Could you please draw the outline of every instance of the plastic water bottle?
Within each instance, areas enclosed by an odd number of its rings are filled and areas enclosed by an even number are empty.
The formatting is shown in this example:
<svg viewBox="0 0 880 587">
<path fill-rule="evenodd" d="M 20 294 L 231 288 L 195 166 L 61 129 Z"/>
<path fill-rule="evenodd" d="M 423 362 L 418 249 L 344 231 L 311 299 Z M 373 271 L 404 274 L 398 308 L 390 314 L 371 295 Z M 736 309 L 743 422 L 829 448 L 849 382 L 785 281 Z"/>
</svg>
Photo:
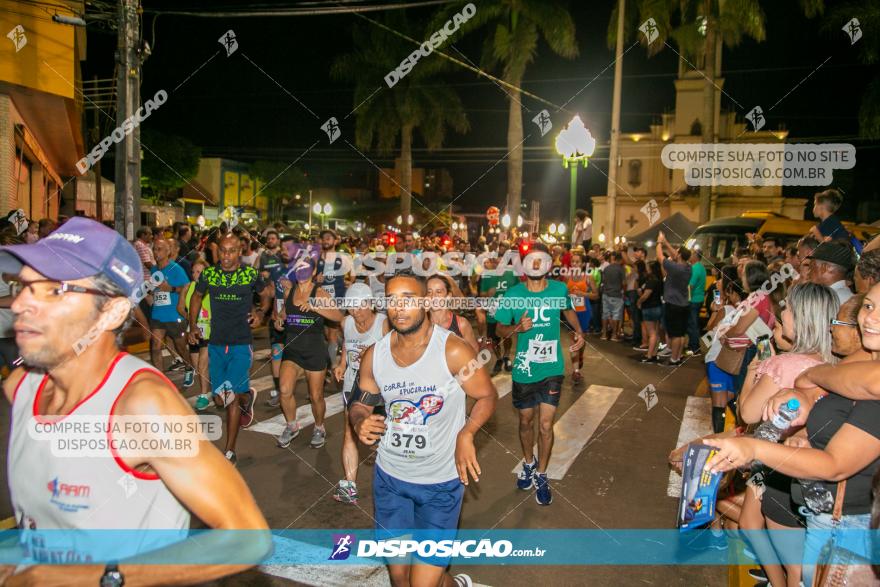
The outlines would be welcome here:
<svg viewBox="0 0 880 587">
<path fill-rule="evenodd" d="M 778 413 L 774 415 L 771 419 L 762 423 L 754 432 L 754 437 L 760 439 L 775 443 L 779 442 L 784 432 L 790 427 L 791 423 L 796 417 L 799 411 L 799 401 L 793 398 L 779 408 Z M 763 464 L 756 460 L 751 465 L 752 472 L 756 472 L 762 468 Z"/>
</svg>

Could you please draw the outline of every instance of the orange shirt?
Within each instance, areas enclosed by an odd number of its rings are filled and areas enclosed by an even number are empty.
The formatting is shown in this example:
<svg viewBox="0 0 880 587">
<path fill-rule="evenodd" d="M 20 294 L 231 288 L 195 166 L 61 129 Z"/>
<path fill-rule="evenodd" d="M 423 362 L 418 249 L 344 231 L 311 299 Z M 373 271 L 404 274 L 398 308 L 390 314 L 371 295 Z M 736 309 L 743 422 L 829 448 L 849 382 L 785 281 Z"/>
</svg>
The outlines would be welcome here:
<svg viewBox="0 0 880 587">
<path fill-rule="evenodd" d="M 567 282 L 567 288 L 570 296 L 578 296 L 585 300 L 587 295 L 587 288 L 586 277 L 582 277 L 581 279 L 577 280 L 570 278 Z M 575 312 L 581 312 L 586 310 L 585 301 L 583 304 L 574 307 Z"/>
</svg>

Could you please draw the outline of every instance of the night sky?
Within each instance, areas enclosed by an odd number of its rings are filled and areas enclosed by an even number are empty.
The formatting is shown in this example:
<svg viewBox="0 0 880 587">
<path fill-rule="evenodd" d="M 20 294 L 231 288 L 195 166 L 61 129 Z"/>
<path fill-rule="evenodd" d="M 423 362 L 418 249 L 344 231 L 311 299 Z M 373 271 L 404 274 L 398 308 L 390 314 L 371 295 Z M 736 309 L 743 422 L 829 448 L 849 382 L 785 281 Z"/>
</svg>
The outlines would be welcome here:
<svg viewBox="0 0 880 587">
<path fill-rule="evenodd" d="M 354 117 L 342 120 L 354 107 L 350 84 L 329 79 L 329 67 L 337 55 L 351 50 L 351 26 L 363 21 L 354 15 L 242 18 L 198 18 L 154 13 L 172 9 L 217 10 L 224 2 L 181 2 L 144 0 L 144 35 L 154 49 L 143 70 L 142 98 L 152 97 L 159 88 L 169 92 L 169 100 L 144 125 L 187 138 L 202 147 L 204 156 L 221 156 L 247 161 L 258 158 L 292 162 L 318 138 L 323 141 L 297 164 L 318 185 L 369 187 L 358 184 L 372 166 L 340 140 L 330 146 L 318 126 L 331 115 L 342 121 L 342 133 L 352 141 Z M 861 64 L 846 35 L 836 27 L 823 31 L 824 18 L 804 18 L 796 0 L 765 1 L 767 40 L 760 44 L 746 38 L 736 49 L 724 49 L 722 65 L 726 91 L 748 110 L 756 104 L 764 105 L 768 129 L 786 128 L 794 140 L 854 142 L 858 148 L 856 169 L 851 174 L 834 173 L 847 192 L 846 216 L 855 216 L 854 192 L 860 200 L 879 200 L 877 185 L 878 144 L 857 139 L 860 96 L 877 69 Z M 613 67 L 600 74 L 614 59 L 606 40 L 612 0 L 571 2 L 580 54 L 574 61 L 558 58 L 542 43 L 536 61 L 528 68 L 523 88 L 560 106 L 586 86 L 562 113 L 524 96 L 525 158 L 523 200 L 540 199 L 545 219 L 567 214 L 568 176 L 552 147 L 556 132 L 577 112 L 601 145 L 609 139 Z M 446 149 L 427 154 L 416 139 L 413 166 L 447 167 L 453 175 L 455 194 L 478 181 L 458 203 L 464 211 L 477 212 L 492 204 L 503 205 L 506 191 L 506 162 L 495 164 L 506 153 L 507 107 L 505 94 L 491 82 L 462 69 L 442 78 L 461 94 L 472 126 L 468 135 L 447 134 Z M 677 57 L 669 48 L 649 59 L 642 45 L 629 50 L 624 61 L 622 131 L 648 131 L 648 125 L 673 108 Z M 83 79 L 111 76 L 116 34 L 91 28 Z M 579 206 L 589 206 L 588 196 L 606 193 L 606 177 L 593 166 L 607 170 L 607 151 L 598 151 L 578 183 Z M 480 62 L 482 33 L 451 41 L 476 64 Z M 236 32 L 240 49 L 229 58 L 223 53 L 210 59 L 221 47 L 216 40 L 229 28 Z M 530 119 L 545 107 L 550 111 L 555 129 L 542 138 Z M 433 10 L 427 7 L 410 11 L 411 20 L 426 23 Z M 785 196 L 811 197 L 815 188 L 786 188 Z M 392 160 L 367 153 L 378 165 L 390 167 Z M 286 93 L 285 89 L 317 114 L 318 120 Z M 797 87 L 768 114 L 766 109 L 800 83 Z M 722 109 L 740 109 L 722 95 Z M 261 73 L 252 61 L 276 81 Z M 822 68 L 808 74 L 830 57 Z"/>
</svg>

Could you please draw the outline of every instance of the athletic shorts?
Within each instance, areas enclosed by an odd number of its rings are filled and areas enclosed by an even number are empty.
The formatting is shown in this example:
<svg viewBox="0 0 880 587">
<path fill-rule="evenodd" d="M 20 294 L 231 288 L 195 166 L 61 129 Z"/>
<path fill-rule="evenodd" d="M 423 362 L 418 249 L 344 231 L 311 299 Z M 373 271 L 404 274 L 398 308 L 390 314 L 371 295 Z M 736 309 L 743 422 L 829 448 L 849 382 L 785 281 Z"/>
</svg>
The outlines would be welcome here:
<svg viewBox="0 0 880 587">
<path fill-rule="evenodd" d="M 624 301 L 622 297 L 603 296 L 602 301 L 602 320 L 623 320 L 623 315 Z"/>
<path fill-rule="evenodd" d="M 285 346 L 282 355 L 282 361 L 290 361 L 307 371 L 321 371 L 329 367 L 329 362 L 328 349 L 321 338 L 321 344 L 314 343 L 307 340 L 301 340 Z"/>
<path fill-rule="evenodd" d="M 492 322 L 487 321 L 487 336 L 494 341 L 498 341 L 500 337 L 497 334 L 497 321 L 490 321 Z"/>
<path fill-rule="evenodd" d="M 278 344 L 283 346 L 286 342 L 286 333 L 282 330 L 283 331 L 276 330 L 270 322 L 268 329 L 269 333 L 269 340 L 270 346 Z"/>
<path fill-rule="evenodd" d="M 647 322 L 661 322 L 663 315 L 662 306 L 653 306 L 655 307 L 642 308 L 642 321 Z"/>
<path fill-rule="evenodd" d="M 252 363 L 252 346 L 243 344 L 237 345 L 225 345 L 208 343 L 209 363 L 209 376 L 214 389 L 212 393 L 217 393 L 225 388 L 237 393 L 247 393 L 250 389 L 250 378 L 249 374 Z"/>
<path fill-rule="evenodd" d="M 563 380 L 563 376 L 552 376 L 536 382 L 530 383 L 522 383 L 514 381 L 512 384 L 512 402 L 515 408 L 520 409 L 527 409 L 536 407 L 539 404 L 546 404 L 554 406 L 558 406 L 561 389 Z"/>
<path fill-rule="evenodd" d="M 150 320 L 150 326 L 151 330 L 164 330 L 169 337 L 174 338 L 182 336 L 187 332 L 187 323 L 182 320 L 170 322 L 164 322 L 151 319 Z"/>
<path fill-rule="evenodd" d="M 590 327 L 590 323 L 592 318 L 592 313 L 588 305 L 585 310 L 576 312 L 576 315 L 582 331 L 585 332 L 589 331 Z"/>
<path fill-rule="evenodd" d="M 199 341 L 196 345 L 188 344 L 189 352 L 192 354 L 198 354 L 200 350 L 208 347 L 208 342 L 203 339 L 199 339 Z"/>
<path fill-rule="evenodd" d="M 443 483 L 421 484 L 403 481 L 387 474 L 377 465 L 375 469 L 373 484 L 374 512 L 377 540 L 388 539 L 400 535 L 400 530 L 418 532 L 412 532 L 414 540 L 454 540 L 458 526 L 465 487 L 458 478 Z M 423 557 L 416 554 L 423 562 L 436 566 L 445 567 L 449 565 L 449 557 Z"/>
<path fill-rule="evenodd" d="M 666 303 L 665 308 L 666 329 L 669 336 L 674 337 L 682 337 L 686 335 L 687 327 L 690 311 L 690 305 L 682 306 Z"/>
<path fill-rule="evenodd" d="M 734 376 L 720 369 L 714 361 L 706 363 L 707 373 L 707 378 L 709 383 L 710 391 L 719 393 L 726 392 L 735 393 L 735 389 Z"/>
<path fill-rule="evenodd" d="M 761 498 L 761 512 L 767 518 L 783 526 L 794 528 L 806 528 L 805 518 L 798 512 L 798 507 L 791 498 L 791 478 L 780 473 L 764 470 L 763 477 L 763 492 Z"/>
</svg>

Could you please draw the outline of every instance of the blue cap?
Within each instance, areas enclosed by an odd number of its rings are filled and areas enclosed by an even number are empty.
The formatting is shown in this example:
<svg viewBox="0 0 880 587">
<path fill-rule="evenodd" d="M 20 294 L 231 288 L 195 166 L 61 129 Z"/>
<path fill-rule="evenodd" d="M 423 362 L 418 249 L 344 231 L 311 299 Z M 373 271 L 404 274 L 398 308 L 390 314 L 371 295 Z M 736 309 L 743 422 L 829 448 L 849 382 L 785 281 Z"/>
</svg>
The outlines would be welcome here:
<svg viewBox="0 0 880 587">
<path fill-rule="evenodd" d="M 103 275 L 112 281 L 129 297 L 143 285 L 144 277 L 140 258 L 134 247 L 117 232 L 98 222 L 82 217 L 73 217 L 47 236 L 32 244 L 9 245 L 0 247 L 0 272 L 17 274 L 25 264 L 51 280 L 65 281 Z"/>
<path fill-rule="evenodd" d="M 786 404 L 789 409 L 793 411 L 798 410 L 800 405 L 798 400 L 794 398 L 792 398 Z"/>
</svg>

